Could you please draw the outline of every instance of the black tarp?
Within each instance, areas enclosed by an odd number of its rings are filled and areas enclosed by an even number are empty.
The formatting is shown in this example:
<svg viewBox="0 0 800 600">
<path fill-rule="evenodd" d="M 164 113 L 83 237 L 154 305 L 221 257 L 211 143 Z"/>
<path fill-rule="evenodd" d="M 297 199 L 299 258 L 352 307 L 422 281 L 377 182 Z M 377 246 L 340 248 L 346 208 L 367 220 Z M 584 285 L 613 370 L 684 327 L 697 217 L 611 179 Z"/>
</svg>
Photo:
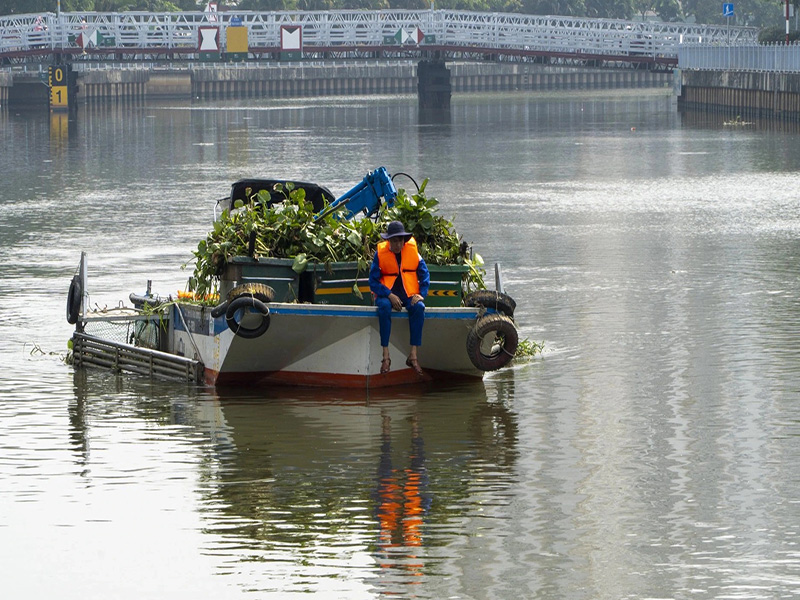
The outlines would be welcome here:
<svg viewBox="0 0 800 600">
<path fill-rule="evenodd" d="M 336 197 L 326 188 L 313 183 L 284 180 L 262 179 L 243 179 L 233 183 L 230 197 L 225 208 L 230 209 L 238 199 L 246 203 L 250 201 L 246 191 L 250 187 L 249 197 L 263 190 L 270 191 L 271 197 L 268 207 L 285 199 L 284 192 L 274 191 L 274 186 L 279 183 L 285 186 L 287 182 L 291 181 L 295 189 L 301 188 L 305 190 L 307 200 L 311 202 L 315 213 L 321 211 L 325 205 L 325 201 L 332 203 Z"/>
</svg>

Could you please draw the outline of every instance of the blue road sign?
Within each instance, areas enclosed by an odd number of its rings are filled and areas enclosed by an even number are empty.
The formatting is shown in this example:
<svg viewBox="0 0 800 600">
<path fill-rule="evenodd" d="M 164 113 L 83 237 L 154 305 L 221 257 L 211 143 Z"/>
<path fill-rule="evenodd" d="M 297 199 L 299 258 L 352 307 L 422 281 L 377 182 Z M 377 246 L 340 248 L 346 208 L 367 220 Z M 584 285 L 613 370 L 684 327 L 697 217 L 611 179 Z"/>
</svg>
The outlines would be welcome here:
<svg viewBox="0 0 800 600">
<path fill-rule="evenodd" d="M 733 17 L 734 15 L 734 4 L 732 3 L 723 3 L 723 16 L 726 17 Z"/>
</svg>

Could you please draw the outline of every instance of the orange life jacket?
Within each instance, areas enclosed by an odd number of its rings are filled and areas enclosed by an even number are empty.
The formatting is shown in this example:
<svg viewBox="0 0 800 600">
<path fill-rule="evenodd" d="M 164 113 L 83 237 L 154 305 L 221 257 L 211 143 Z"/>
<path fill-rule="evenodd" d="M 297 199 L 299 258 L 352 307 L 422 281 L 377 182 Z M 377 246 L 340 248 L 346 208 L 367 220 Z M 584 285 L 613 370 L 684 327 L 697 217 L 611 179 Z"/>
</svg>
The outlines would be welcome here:
<svg viewBox="0 0 800 600">
<path fill-rule="evenodd" d="M 401 251 L 401 266 L 403 286 L 409 298 L 420 291 L 418 278 L 416 273 L 420 258 L 416 242 L 412 236 L 404 245 Z M 382 274 L 381 283 L 391 290 L 398 275 L 398 266 L 395 254 L 390 250 L 388 240 L 378 243 L 377 249 L 379 265 Z"/>
</svg>

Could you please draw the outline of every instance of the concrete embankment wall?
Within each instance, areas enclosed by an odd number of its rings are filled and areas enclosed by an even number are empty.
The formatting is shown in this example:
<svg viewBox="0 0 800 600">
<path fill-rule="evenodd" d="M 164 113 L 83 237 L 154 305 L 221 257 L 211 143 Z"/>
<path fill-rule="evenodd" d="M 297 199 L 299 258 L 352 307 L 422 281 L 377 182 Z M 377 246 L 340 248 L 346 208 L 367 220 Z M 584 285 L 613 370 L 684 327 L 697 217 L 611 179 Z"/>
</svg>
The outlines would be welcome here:
<svg viewBox="0 0 800 600">
<path fill-rule="evenodd" d="M 233 65 L 211 64 L 148 68 L 136 65 L 81 71 L 77 75 L 77 103 L 85 103 L 162 98 L 187 99 L 211 99 L 261 97 L 266 98 L 360 95 L 417 94 L 417 61 L 385 62 L 373 61 L 369 63 L 303 63 L 260 65 L 250 63 Z M 496 91 L 575 89 L 602 89 L 671 86 L 673 74 L 644 71 L 573 68 L 514 63 L 447 63 L 453 93 Z M 21 105 L 47 104 L 47 88 L 39 82 L 24 82 L 17 78 L 9 101 Z"/>
<path fill-rule="evenodd" d="M 332 65 L 318 64 L 253 67 L 223 67 L 193 68 L 192 73 L 192 95 L 197 98 L 262 97 L 290 97 L 416 93 L 416 62 L 399 63 L 351 64 Z"/>
<path fill-rule="evenodd" d="M 417 62 L 399 64 L 371 65 L 308 65 L 255 68 L 220 68 L 192 69 L 192 95 L 201 98 L 246 97 L 256 96 L 275 97 L 320 96 L 333 95 L 408 94 L 417 93 Z M 556 89 L 599 89 L 637 87 L 660 87 L 672 85 L 672 74 L 641 71 L 617 71 L 593 69 L 548 68 L 538 65 L 475 63 L 448 64 L 452 92 L 469 92 Z"/>
<path fill-rule="evenodd" d="M 11 73 L 5 72 L 0 72 L 0 108 L 8 106 L 9 94 L 9 90 L 13 84 L 13 78 Z"/>
<path fill-rule="evenodd" d="M 145 97 L 147 93 L 147 88 L 151 73 L 142 69 L 128 69 L 122 70 L 87 71 L 79 75 L 77 83 L 78 89 L 77 98 L 79 102 L 110 98 L 115 99 Z"/>
<path fill-rule="evenodd" d="M 699 109 L 744 117 L 761 117 L 778 118 L 800 121 L 800 74 L 718 71 L 683 71 L 680 76 L 681 84 L 681 92 L 678 99 L 679 107 L 686 108 Z"/>
<path fill-rule="evenodd" d="M 451 82 L 454 92 L 506 91 L 521 90 L 596 89 L 632 88 L 643 87 L 667 87 L 673 84 L 673 74 L 669 72 L 556 67 L 547 67 L 517 63 L 501 64 L 484 63 L 484 64 L 465 63 L 448 65 L 451 72 Z"/>
</svg>

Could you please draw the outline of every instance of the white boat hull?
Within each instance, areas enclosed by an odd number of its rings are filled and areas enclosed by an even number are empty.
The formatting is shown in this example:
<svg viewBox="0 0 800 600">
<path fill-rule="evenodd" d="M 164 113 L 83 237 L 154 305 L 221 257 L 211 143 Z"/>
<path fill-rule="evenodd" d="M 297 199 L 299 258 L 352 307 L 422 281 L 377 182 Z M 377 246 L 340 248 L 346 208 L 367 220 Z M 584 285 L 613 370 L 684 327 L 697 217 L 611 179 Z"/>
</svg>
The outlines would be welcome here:
<svg viewBox="0 0 800 600">
<path fill-rule="evenodd" d="M 466 347 L 467 336 L 479 316 L 478 308 L 427 308 L 422 343 L 418 358 L 425 375 L 421 377 L 405 364 L 410 349 L 407 312 L 395 313 L 390 341 L 391 371 L 380 375 L 382 351 L 380 344 L 377 313 L 374 307 L 335 305 L 270 303 L 270 328 L 262 335 L 252 340 L 235 335 L 223 317 L 212 318 L 210 309 L 188 304 L 175 306 L 171 320 L 168 352 L 198 359 L 204 364 L 206 380 L 215 385 L 252 385 L 277 384 L 363 388 L 397 385 L 436 379 L 481 378 L 484 372 L 475 367 L 469 358 Z M 251 314 L 242 319 L 262 319 L 259 314 Z"/>
</svg>

